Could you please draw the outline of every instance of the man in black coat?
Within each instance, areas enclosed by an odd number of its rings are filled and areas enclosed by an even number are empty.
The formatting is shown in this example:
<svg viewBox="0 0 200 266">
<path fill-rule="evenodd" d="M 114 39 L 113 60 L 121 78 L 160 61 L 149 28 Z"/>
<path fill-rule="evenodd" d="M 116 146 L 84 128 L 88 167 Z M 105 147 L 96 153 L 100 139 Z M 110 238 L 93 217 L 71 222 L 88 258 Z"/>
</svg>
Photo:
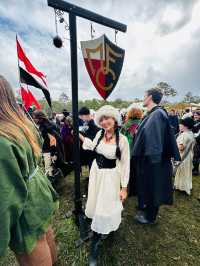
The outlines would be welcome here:
<svg viewBox="0 0 200 266">
<path fill-rule="evenodd" d="M 177 135 L 179 132 L 179 120 L 177 115 L 174 109 L 170 110 L 169 116 L 169 120 L 170 124 L 171 125 L 175 135 Z"/>
<path fill-rule="evenodd" d="M 199 174 L 200 155 L 200 109 L 199 111 L 197 110 L 194 114 L 194 120 L 195 124 L 193 129 L 193 133 L 195 134 L 196 143 L 194 147 L 194 151 L 193 164 L 193 174 L 194 176 L 198 176 Z"/>
<path fill-rule="evenodd" d="M 163 204 L 172 204 L 173 200 L 173 189 L 172 178 L 173 174 L 172 161 L 172 157 L 176 162 L 181 160 L 173 131 L 170 125 L 167 112 L 162 108 L 159 105 L 162 99 L 163 95 L 161 91 L 156 89 L 150 89 L 145 93 L 144 100 L 144 107 L 146 107 L 148 111 L 141 123 L 137 131 L 133 146 L 132 156 L 136 169 L 137 189 L 139 209 L 144 209 L 135 218 L 140 224 L 150 224 L 155 222 L 159 210 L 159 206 Z"/>
</svg>

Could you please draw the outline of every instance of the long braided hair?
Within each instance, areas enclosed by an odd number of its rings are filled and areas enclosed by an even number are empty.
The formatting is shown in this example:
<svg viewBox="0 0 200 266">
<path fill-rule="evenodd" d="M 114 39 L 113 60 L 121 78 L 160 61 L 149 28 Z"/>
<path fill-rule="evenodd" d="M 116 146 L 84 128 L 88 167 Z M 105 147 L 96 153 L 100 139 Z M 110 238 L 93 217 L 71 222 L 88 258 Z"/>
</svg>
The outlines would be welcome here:
<svg viewBox="0 0 200 266">
<path fill-rule="evenodd" d="M 119 131 L 117 123 L 115 124 L 115 128 L 116 144 L 116 155 L 117 159 L 121 160 L 121 151 L 119 145 Z M 98 138 L 97 143 L 95 147 L 94 146 L 94 150 L 95 152 L 101 140 L 103 139 L 105 131 L 106 130 L 102 129 L 101 132 L 99 139 Z"/>
<path fill-rule="evenodd" d="M 120 161 L 121 159 L 121 151 L 119 145 L 119 130 L 117 125 L 115 129 L 116 141 L 116 156 Z"/>
</svg>

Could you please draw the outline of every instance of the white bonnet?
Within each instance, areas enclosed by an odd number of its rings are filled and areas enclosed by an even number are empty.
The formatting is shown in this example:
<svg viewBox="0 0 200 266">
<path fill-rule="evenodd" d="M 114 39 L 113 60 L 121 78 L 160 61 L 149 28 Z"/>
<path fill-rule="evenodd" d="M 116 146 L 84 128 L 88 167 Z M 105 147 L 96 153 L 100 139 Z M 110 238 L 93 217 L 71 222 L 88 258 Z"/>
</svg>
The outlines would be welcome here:
<svg viewBox="0 0 200 266">
<path fill-rule="evenodd" d="M 122 124 L 121 123 L 121 117 L 119 111 L 117 109 L 110 105 L 106 105 L 102 106 L 100 109 L 99 108 L 95 114 L 95 119 L 94 117 L 95 123 L 100 127 L 99 122 L 102 116 L 105 116 L 114 118 L 118 125 Z"/>
</svg>

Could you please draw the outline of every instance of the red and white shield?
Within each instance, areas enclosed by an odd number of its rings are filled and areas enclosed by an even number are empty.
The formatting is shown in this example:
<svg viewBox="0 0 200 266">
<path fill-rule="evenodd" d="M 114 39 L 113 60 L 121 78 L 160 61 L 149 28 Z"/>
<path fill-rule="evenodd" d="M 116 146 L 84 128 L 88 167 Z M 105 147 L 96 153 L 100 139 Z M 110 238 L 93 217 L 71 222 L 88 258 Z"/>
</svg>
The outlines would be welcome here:
<svg viewBox="0 0 200 266">
<path fill-rule="evenodd" d="M 105 99 L 108 97 L 113 90 L 119 78 L 123 64 L 124 59 L 125 51 L 116 45 L 111 42 L 105 35 L 100 36 L 102 37 L 88 41 L 82 41 L 81 44 L 82 51 L 86 67 L 90 77 L 95 87 L 101 96 Z"/>
</svg>

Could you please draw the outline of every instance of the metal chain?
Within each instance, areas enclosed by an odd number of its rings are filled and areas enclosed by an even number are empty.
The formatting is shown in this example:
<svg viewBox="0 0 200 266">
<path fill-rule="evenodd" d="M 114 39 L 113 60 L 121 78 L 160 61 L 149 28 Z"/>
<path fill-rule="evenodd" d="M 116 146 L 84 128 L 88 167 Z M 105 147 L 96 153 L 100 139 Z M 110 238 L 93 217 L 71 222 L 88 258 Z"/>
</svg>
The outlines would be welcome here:
<svg viewBox="0 0 200 266">
<path fill-rule="evenodd" d="M 59 18 L 63 16 L 64 15 L 64 11 L 58 10 L 60 9 L 55 9 L 56 14 Z"/>
<path fill-rule="evenodd" d="M 55 15 L 55 23 L 56 33 L 58 36 L 58 29 L 57 22 L 56 9 L 54 9 Z"/>
</svg>

